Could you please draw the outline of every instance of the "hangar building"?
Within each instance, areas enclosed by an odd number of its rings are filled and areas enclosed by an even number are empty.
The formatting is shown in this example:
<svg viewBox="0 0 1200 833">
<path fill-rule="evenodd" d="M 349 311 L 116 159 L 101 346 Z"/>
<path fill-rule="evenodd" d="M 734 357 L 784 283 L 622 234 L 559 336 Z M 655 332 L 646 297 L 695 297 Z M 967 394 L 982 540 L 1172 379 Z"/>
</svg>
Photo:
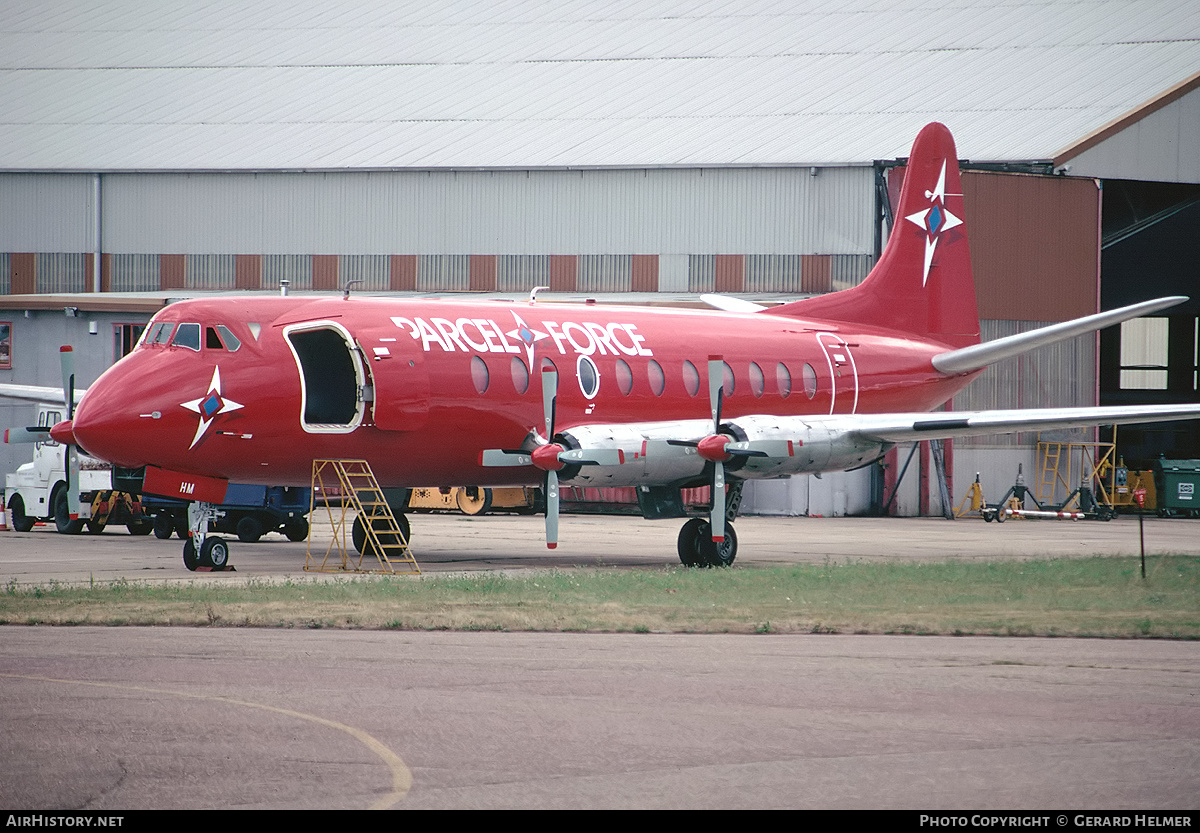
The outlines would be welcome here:
<svg viewBox="0 0 1200 833">
<path fill-rule="evenodd" d="M 121 354 L 154 310 L 171 299 L 216 290 L 331 292 L 354 280 L 357 292 L 403 296 L 475 291 L 520 297 L 539 284 L 563 297 L 680 304 L 712 290 L 768 302 L 845 288 L 865 277 L 886 238 L 899 165 L 921 125 L 946 122 L 958 141 L 984 337 L 990 338 L 1162 294 L 1193 296 L 1168 314 L 996 365 L 952 404 L 956 409 L 1197 400 L 1200 306 L 1200 9 L 1186 0 L 1123 3 L 1092 0 L 773 2 L 427 2 L 158 4 L 129 0 L 90 8 L 18 3 L 0 25 L 0 381 L 56 385 L 58 344 L 75 342 L 84 384 Z M 954 504 L 978 471 L 993 500 L 1011 484 L 1017 463 L 1034 470 L 1036 436 L 958 440 L 941 455 L 922 449 L 900 490 L 894 484 L 908 452 L 900 448 L 885 469 L 753 486 L 744 505 L 753 512 L 863 513 L 895 492 L 889 511 L 911 514 Z M 1128 457 L 1200 456 L 1200 428 L 1187 424 L 1123 432 L 1117 443 Z M 22 424 L 24 411 L 0 404 L 5 424 Z M 5 471 L 21 461 L 1 446 Z"/>
</svg>

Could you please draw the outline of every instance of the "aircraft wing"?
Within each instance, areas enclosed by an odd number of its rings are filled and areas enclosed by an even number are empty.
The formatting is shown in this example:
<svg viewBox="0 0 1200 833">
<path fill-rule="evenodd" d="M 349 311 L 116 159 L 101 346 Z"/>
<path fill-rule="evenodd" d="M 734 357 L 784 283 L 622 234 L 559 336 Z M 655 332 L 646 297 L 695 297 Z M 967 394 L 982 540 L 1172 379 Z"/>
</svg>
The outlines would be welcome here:
<svg viewBox="0 0 1200 833">
<path fill-rule="evenodd" d="M 0 398 L 5 398 L 40 403 L 61 403 L 64 398 L 63 387 L 27 385 L 11 383 L 0 383 Z M 75 404 L 79 403 L 86 389 L 75 389 L 74 394 Z"/>
<path fill-rule="evenodd" d="M 894 443 L 973 436 L 1117 424 L 1146 423 L 1200 418 L 1200 403 L 1152 406 L 1123 406 L 940 412 L 833 416 L 825 418 L 862 438 Z"/>
</svg>

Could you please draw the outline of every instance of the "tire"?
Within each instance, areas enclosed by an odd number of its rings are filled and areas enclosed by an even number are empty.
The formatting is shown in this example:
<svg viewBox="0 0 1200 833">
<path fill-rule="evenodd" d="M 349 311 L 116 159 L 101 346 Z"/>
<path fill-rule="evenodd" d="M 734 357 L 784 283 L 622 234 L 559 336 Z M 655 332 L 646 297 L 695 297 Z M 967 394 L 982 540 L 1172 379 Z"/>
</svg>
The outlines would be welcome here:
<svg viewBox="0 0 1200 833">
<path fill-rule="evenodd" d="M 64 486 L 56 493 L 53 504 L 55 525 L 58 532 L 64 534 L 79 534 L 84 526 L 84 521 L 79 519 L 71 520 L 66 489 Z"/>
<path fill-rule="evenodd" d="M 699 549 L 701 527 L 708 528 L 708 522 L 701 518 L 692 518 L 686 522 L 680 531 L 677 541 L 677 548 L 680 560 L 683 565 L 689 567 L 700 567 L 705 565 Z"/>
<path fill-rule="evenodd" d="M 355 520 L 352 531 L 352 541 L 355 548 L 362 555 L 373 555 L 373 547 L 368 539 L 366 528 L 361 514 Z M 394 516 L 406 542 L 411 542 L 410 524 L 405 514 Z M 388 535 L 392 533 L 383 531 L 383 524 L 379 523 L 380 519 L 376 519 L 376 527 L 379 535 Z M 384 540 L 385 545 L 398 542 L 391 542 Z"/>
<path fill-rule="evenodd" d="M 698 549 L 704 560 L 704 566 L 710 567 L 728 567 L 733 564 L 737 553 L 737 538 L 733 525 L 727 522 L 725 526 L 725 537 L 723 542 L 717 543 L 712 540 L 710 523 L 704 521 L 698 545 Z"/>
<path fill-rule="evenodd" d="M 23 500 L 19 494 L 13 496 L 10 501 L 8 507 L 11 522 L 14 530 L 20 532 L 27 532 L 31 531 L 36 521 L 35 518 L 26 515 Z"/>
<path fill-rule="evenodd" d="M 175 525 L 174 521 L 169 513 L 161 512 L 154 516 L 152 527 L 155 537 L 161 540 L 168 540 L 174 533 L 175 529 Z"/>
<path fill-rule="evenodd" d="M 84 523 L 89 534 L 100 534 L 106 528 L 106 522 L 93 520 L 88 520 Z"/>
<path fill-rule="evenodd" d="M 202 545 L 199 556 L 199 566 L 217 570 L 221 570 L 228 566 L 229 552 L 228 544 L 221 538 L 214 536 L 208 536 Z"/>
<path fill-rule="evenodd" d="M 185 567 L 190 571 L 195 571 L 199 565 L 199 559 L 195 549 L 194 544 L 191 538 L 186 538 L 183 548 L 183 559 Z"/>
<path fill-rule="evenodd" d="M 283 531 L 288 540 L 294 542 L 304 541 L 308 536 L 310 527 L 308 521 L 302 517 L 292 517 L 285 522 Z"/>
<path fill-rule="evenodd" d="M 236 528 L 236 533 L 239 540 L 244 543 L 254 543 L 259 541 L 264 533 L 264 529 L 262 523 L 256 518 L 248 514 L 237 521 Z"/>
<path fill-rule="evenodd" d="M 127 524 L 126 525 L 129 534 L 136 536 L 144 536 L 149 534 L 153 529 L 153 524 L 149 521 L 141 521 Z"/>
<path fill-rule="evenodd" d="M 492 503 L 492 493 L 490 489 L 482 488 L 475 488 L 475 497 L 472 498 L 468 489 L 459 488 L 456 495 L 456 503 L 459 509 L 463 514 L 471 516 L 485 515 L 490 511 Z"/>
</svg>

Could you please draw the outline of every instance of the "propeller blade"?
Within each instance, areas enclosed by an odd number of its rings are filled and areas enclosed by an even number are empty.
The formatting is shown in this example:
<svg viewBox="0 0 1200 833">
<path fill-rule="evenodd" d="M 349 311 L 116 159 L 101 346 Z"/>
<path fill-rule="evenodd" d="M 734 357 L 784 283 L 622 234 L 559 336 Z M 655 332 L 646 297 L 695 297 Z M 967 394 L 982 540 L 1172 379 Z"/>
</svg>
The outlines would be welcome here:
<svg viewBox="0 0 1200 833">
<path fill-rule="evenodd" d="M 559 489 L 557 473 L 553 470 L 547 470 L 546 475 L 545 497 L 546 501 L 546 544 L 548 549 L 556 549 L 558 541 L 559 503 Z"/>
<path fill-rule="evenodd" d="M 720 462 L 714 462 L 714 475 L 712 491 L 712 504 L 710 520 L 712 540 L 717 543 L 723 542 L 725 537 L 724 527 L 725 523 L 725 487 L 724 464 Z"/>
<path fill-rule="evenodd" d="M 67 419 L 73 419 L 75 378 L 73 348 L 69 345 L 60 346 L 60 362 L 62 375 L 64 396 L 64 404 L 67 410 Z"/>
<path fill-rule="evenodd" d="M 527 466 L 531 464 L 532 459 L 529 453 L 521 450 L 491 449 L 484 449 L 480 455 L 480 465 L 487 467 Z"/>
<path fill-rule="evenodd" d="M 565 464 L 608 466 L 615 466 L 624 464 L 624 452 L 620 449 L 607 449 L 598 448 L 594 449 L 571 449 L 561 452 L 557 458 Z"/>
<path fill-rule="evenodd" d="M 4 429 L 4 443 L 34 443 L 46 441 L 50 439 L 49 432 L 49 427 L 41 426 L 32 426 Z"/>
<path fill-rule="evenodd" d="M 66 484 L 69 513 L 72 520 L 77 519 L 80 513 L 78 452 L 76 445 L 68 445 L 65 450 Z"/>
<path fill-rule="evenodd" d="M 721 356 L 710 356 L 708 366 L 708 382 L 711 414 L 713 419 L 713 433 L 719 433 L 721 417 L 723 394 L 724 366 Z"/>
<path fill-rule="evenodd" d="M 548 366 L 543 368 L 542 380 L 544 417 L 545 423 L 545 437 L 548 441 L 553 439 L 556 411 L 556 398 L 558 382 L 558 372 L 552 367 Z"/>
</svg>

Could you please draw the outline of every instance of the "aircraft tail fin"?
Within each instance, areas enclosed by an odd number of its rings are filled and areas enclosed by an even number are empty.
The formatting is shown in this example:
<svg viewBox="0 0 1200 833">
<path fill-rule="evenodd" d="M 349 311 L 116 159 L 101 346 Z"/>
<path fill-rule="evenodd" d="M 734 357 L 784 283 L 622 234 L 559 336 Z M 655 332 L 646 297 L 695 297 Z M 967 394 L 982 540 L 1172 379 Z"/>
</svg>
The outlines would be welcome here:
<svg viewBox="0 0 1200 833">
<path fill-rule="evenodd" d="M 863 283 L 848 290 L 797 301 L 764 311 L 763 313 L 834 320 L 886 327 L 932 338 L 956 349 L 978 343 L 980 331 L 966 228 L 963 218 L 963 196 L 954 141 L 946 126 L 933 122 L 922 129 L 915 139 L 905 173 L 895 223 L 880 259 Z"/>
</svg>

